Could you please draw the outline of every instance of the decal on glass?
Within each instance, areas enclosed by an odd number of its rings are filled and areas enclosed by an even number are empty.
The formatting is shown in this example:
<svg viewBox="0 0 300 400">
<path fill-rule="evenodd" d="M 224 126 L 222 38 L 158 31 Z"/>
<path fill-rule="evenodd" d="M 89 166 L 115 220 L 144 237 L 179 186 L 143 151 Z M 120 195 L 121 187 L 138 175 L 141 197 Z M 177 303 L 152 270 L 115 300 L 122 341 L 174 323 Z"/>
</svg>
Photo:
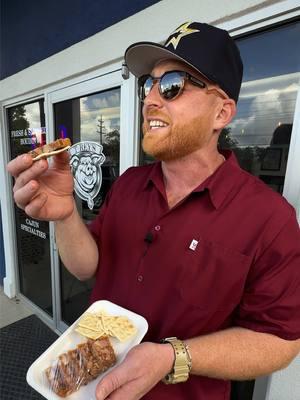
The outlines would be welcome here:
<svg viewBox="0 0 300 400">
<path fill-rule="evenodd" d="M 75 144 L 69 148 L 70 158 L 70 163 L 74 179 L 74 185 L 75 191 L 79 198 L 87 202 L 89 209 L 92 210 L 94 206 L 94 199 L 98 194 L 100 190 L 102 182 L 102 178 L 101 165 L 105 162 L 105 157 L 103 153 L 103 146 L 95 142 L 88 141 L 84 141 Z"/>
</svg>

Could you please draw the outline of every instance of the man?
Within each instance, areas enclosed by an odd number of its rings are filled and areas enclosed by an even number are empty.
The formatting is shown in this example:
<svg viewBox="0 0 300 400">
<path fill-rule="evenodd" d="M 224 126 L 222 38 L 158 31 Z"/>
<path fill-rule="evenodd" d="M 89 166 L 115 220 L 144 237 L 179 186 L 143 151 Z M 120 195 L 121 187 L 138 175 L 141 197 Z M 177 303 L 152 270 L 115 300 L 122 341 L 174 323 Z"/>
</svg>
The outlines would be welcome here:
<svg viewBox="0 0 300 400">
<path fill-rule="evenodd" d="M 244 380 L 267 374 L 287 366 L 299 352 L 300 322 L 299 316 L 300 294 L 300 234 L 294 211 L 286 201 L 254 177 L 241 170 L 232 152 L 219 152 L 217 145 L 219 133 L 234 117 L 242 78 L 242 64 L 236 44 L 225 31 L 201 23 L 186 23 L 179 27 L 167 40 L 164 46 L 146 42 L 134 44 L 127 49 L 125 59 L 129 68 L 139 79 L 139 95 L 143 103 L 143 149 L 160 161 L 149 166 L 130 168 L 114 184 L 98 217 L 88 229 L 80 219 L 73 200 L 73 182 L 66 155 L 58 155 L 50 168 L 45 160 L 34 163 L 26 154 L 10 162 L 8 169 L 15 178 L 14 195 L 16 203 L 31 217 L 55 221 L 57 241 L 62 261 L 78 279 L 86 279 L 97 274 L 91 301 L 105 298 L 145 316 L 150 326 L 144 342 L 131 350 L 122 364 L 109 373 L 96 388 L 96 399 L 130 400 L 143 398 L 148 400 L 187 399 L 223 400 L 230 398 L 230 380 Z"/>
</svg>

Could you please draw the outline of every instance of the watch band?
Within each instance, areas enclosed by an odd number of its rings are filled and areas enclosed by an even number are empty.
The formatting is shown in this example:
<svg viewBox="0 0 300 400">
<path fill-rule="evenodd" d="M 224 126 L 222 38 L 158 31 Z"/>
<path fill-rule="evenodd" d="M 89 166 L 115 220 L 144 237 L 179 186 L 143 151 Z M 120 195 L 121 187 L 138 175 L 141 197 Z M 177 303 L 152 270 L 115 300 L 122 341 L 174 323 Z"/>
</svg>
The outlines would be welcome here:
<svg viewBox="0 0 300 400">
<path fill-rule="evenodd" d="M 175 359 L 172 371 L 168 374 L 165 377 L 162 381 L 167 384 L 174 384 L 187 381 L 189 377 L 189 373 L 191 369 L 192 363 L 191 355 L 190 355 L 188 347 L 184 342 L 180 340 L 175 337 L 170 337 L 162 340 L 162 343 L 170 343 L 174 349 Z"/>
</svg>

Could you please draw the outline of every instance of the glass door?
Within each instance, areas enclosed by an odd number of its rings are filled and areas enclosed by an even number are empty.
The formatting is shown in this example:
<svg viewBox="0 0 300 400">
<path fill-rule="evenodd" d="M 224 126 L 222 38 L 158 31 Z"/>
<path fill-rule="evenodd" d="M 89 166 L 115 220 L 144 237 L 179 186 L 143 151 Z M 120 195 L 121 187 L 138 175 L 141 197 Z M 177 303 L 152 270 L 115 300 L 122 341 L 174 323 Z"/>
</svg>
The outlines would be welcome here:
<svg viewBox="0 0 300 400">
<path fill-rule="evenodd" d="M 67 100 L 54 104 L 55 132 L 56 138 L 65 137 L 70 137 L 72 144 L 93 142 L 102 146 L 102 152 L 105 157 L 105 162 L 101 165 L 102 177 L 102 181 L 99 193 L 93 200 L 93 205 L 91 210 L 89 207 L 87 201 L 83 200 L 76 195 L 75 196 L 78 209 L 84 222 L 88 223 L 96 217 L 108 191 L 115 180 L 119 175 L 120 131 L 120 87 L 115 87 L 107 90 L 84 96 Z M 82 314 L 88 306 L 92 287 L 93 285 L 93 280 L 83 282 L 79 281 L 70 274 L 60 261 L 61 303 L 61 315 L 62 319 L 66 324 L 70 324 Z M 81 174 L 88 178 L 90 170 L 94 167 L 92 160 L 86 157 L 85 164 L 82 164 Z"/>
<path fill-rule="evenodd" d="M 84 222 L 88 224 L 96 217 L 108 191 L 121 172 L 134 163 L 134 136 L 139 137 L 134 131 L 134 120 L 136 100 L 134 93 L 135 89 L 135 80 L 132 76 L 127 80 L 122 80 L 121 70 L 83 82 L 48 94 L 47 98 L 49 123 L 49 130 L 53 139 L 69 137 L 73 146 L 70 150 L 72 164 L 73 149 L 86 149 L 91 145 L 101 149 L 102 157 L 100 189 L 93 199 L 92 205 L 77 192 L 76 185 L 74 194 L 78 210 Z M 93 284 L 93 279 L 83 282 L 78 280 L 68 272 L 56 251 L 55 282 L 55 297 L 57 312 L 57 328 L 62 331 L 76 320 L 89 306 L 89 300 Z M 90 173 L 94 167 L 92 159 L 88 153 L 80 157 L 80 175 L 82 180 L 89 183 Z M 77 169 L 75 173 L 77 183 Z"/>
<path fill-rule="evenodd" d="M 19 285 L 20 292 L 28 299 L 51 317 L 53 317 L 51 266 L 49 228 L 49 223 L 44 221 L 38 221 L 26 215 L 24 211 L 20 209 L 14 204 L 15 226 L 18 265 Z M 46 143 L 46 137 L 44 107 L 44 98 L 36 101 L 7 108 L 7 115 L 9 138 L 10 159 L 29 151 L 36 147 Z"/>
</svg>

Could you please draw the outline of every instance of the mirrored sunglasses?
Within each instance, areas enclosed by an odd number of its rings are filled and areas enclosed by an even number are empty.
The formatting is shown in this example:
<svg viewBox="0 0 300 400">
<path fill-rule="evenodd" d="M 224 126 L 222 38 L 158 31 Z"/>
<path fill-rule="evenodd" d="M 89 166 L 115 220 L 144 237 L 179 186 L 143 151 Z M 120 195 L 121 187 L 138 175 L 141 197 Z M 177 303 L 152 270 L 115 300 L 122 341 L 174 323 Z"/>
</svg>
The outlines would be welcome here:
<svg viewBox="0 0 300 400">
<path fill-rule="evenodd" d="M 203 89 L 207 87 L 206 83 L 194 77 L 188 73 L 184 71 L 166 71 L 161 77 L 157 78 L 150 75 L 145 75 L 141 76 L 138 80 L 138 94 L 141 101 L 144 101 L 149 94 L 154 84 L 158 82 L 158 87 L 160 95 L 166 100 L 172 100 L 179 96 L 182 92 L 187 81 L 191 82 L 194 85 L 199 87 Z"/>
</svg>

